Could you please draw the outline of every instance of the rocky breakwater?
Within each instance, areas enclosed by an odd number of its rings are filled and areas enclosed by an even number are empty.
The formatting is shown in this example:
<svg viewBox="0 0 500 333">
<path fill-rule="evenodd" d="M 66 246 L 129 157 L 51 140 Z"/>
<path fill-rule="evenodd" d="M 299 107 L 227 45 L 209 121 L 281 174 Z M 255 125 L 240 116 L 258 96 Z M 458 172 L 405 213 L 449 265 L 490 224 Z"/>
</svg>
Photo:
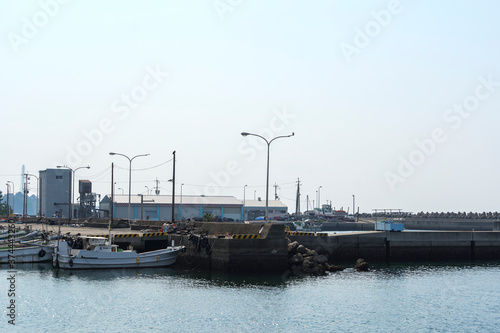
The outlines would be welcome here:
<svg viewBox="0 0 500 333">
<path fill-rule="evenodd" d="M 360 258 L 356 261 L 355 268 L 358 271 L 368 271 L 369 269 L 369 264 L 365 260 Z"/>
<path fill-rule="evenodd" d="M 320 275 L 329 272 L 335 272 L 344 270 L 346 266 L 329 265 L 329 257 L 328 253 L 320 254 L 313 250 L 309 249 L 295 241 L 293 242 L 288 239 L 288 258 L 289 270 L 292 275 L 300 276 L 306 274 Z"/>
</svg>

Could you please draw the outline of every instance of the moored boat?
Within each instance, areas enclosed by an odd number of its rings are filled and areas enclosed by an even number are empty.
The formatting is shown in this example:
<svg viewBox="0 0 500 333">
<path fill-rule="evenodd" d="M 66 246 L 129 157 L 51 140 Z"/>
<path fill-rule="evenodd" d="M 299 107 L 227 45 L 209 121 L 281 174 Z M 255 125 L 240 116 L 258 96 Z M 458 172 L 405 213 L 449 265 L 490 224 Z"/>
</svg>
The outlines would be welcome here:
<svg viewBox="0 0 500 333">
<path fill-rule="evenodd" d="M 80 237 L 83 241 L 83 249 L 72 249 L 67 240 L 61 240 L 56 251 L 53 256 L 53 265 L 65 269 L 97 269 L 120 268 L 133 268 L 160 267 L 169 266 L 175 263 L 178 254 L 185 246 L 172 246 L 163 249 L 138 253 L 134 250 L 123 250 L 118 248 L 118 245 L 112 244 L 104 237 Z"/>
<path fill-rule="evenodd" d="M 46 262 L 51 260 L 55 247 L 55 245 L 51 244 L 25 243 L 19 243 L 21 244 L 16 244 L 14 248 L 8 247 L 4 247 L 0 248 L 0 264 L 4 264 L 9 263 L 9 261 L 16 263 L 25 263 Z"/>
</svg>

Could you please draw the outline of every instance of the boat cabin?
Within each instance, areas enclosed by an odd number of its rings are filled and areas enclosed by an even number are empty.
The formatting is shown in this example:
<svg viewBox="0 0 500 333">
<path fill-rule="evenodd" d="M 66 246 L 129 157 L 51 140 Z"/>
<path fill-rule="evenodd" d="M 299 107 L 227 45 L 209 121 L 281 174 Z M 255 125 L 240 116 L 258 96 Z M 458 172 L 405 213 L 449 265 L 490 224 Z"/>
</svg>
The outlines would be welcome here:
<svg viewBox="0 0 500 333">
<path fill-rule="evenodd" d="M 83 241 L 83 249 L 91 251 L 96 251 L 111 250 L 111 252 L 117 252 L 118 248 L 118 245 L 110 245 L 107 238 L 103 237 L 82 237 Z"/>
</svg>

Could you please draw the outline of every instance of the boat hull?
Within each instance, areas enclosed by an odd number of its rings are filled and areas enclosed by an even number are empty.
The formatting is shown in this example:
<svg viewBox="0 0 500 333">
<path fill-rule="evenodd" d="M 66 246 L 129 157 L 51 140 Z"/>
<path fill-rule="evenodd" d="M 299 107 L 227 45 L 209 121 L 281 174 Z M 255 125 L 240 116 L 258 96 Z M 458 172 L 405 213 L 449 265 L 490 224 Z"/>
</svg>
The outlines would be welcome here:
<svg viewBox="0 0 500 333">
<path fill-rule="evenodd" d="M 179 246 L 159 250 L 137 253 L 134 251 L 112 252 L 107 252 L 80 250 L 76 255 L 57 254 L 57 259 L 60 268 L 71 270 L 80 269 L 106 269 L 129 268 L 140 268 L 163 267 L 169 266 L 174 264 L 179 253 L 183 247 Z"/>
<path fill-rule="evenodd" d="M 19 247 L 14 249 L 13 253 L 8 249 L 0 249 L 0 264 L 5 264 L 9 263 L 9 258 L 14 260 L 15 264 L 21 263 L 25 263 L 46 262 L 52 260 L 52 255 L 54 251 L 54 247 L 49 245 L 36 245 L 38 246 Z"/>
</svg>

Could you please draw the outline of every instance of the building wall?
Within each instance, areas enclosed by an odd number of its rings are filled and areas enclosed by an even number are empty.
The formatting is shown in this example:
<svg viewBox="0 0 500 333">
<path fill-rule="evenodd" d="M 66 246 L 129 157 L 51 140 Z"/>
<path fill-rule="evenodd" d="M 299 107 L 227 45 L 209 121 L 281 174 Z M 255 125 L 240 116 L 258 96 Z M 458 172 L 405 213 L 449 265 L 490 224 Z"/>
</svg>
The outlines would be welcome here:
<svg viewBox="0 0 500 333">
<path fill-rule="evenodd" d="M 260 217 L 265 215 L 265 207 L 244 207 L 244 215 L 246 220 L 252 220 L 256 218 L 256 217 Z M 274 219 L 275 217 L 279 217 L 281 218 L 285 216 L 287 212 L 287 208 L 286 207 L 280 208 L 272 207 L 268 207 L 268 211 L 269 219 Z"/>
<path fill-rule="evenodd" d="M 62 217 L 66 218 L 69 216 L 68 211 L 68 204 L 70 200 L 70 189 L 72 178 L 71 180 L 72 175 L 71 170 L 62 168 L 60 169 L 48 169 L 39 171 L 40 185 L 41 209 L 42 215 L 50 218 L 60 210 L 62 210 Z"/>
<path fill-rule="evenodd" d="M 181 210 L 178 204 L 175 206 L 174 215 L 175 219 L 179 220 L 183 218 L 190 219 L 197 217 L 203 217 L 204 213 L 209 213 L 215 216 L 229 218 L 236 220 L 241 220 L 241 207 L 227 207 L 211 205 L 193 205 L 183 204 Z M 172 212 L 171 205 L 165 204 L 158 204 L 154 205 L 148 204 L 144 204 L 143 209 L 143 219 L 156 220 L 171 220 L 172 216 Z M 114 215 L 115 218 L 128 219 L 128 204 L 115 204 Z M 141 219 L 141 205 L 132 203 L 130 211 L 130 218 L 133 220 Z"/>
</svg>

